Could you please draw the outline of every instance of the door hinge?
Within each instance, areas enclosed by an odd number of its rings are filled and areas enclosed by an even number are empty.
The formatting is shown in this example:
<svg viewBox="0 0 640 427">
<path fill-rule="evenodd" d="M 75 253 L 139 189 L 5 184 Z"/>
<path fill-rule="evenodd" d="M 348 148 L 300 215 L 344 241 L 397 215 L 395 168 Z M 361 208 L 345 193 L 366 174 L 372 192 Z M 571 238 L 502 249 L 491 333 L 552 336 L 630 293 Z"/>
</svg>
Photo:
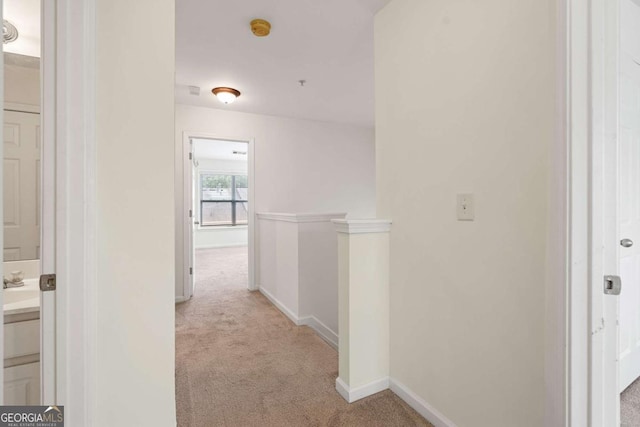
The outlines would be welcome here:
<svg viewBox="0 0 640 427">
<path fill-rule="evenodd" d="M 189 160 L 192 160 L 192 154 L 190 151 L 189 156 Z"/>
<path fill-rule="evenodd" d="M 193 217 L 193 213 L 191 209 L 189 211 L 189 216 L 190 218 Z"/>
<path fill-rule="evenodd" d="M 56 289 L 56 274 L 44 274 L 40 276 L 40 280 L 39 284 L 40 290 L 44 292 L 47 291 L 55 291 Z"/>
<path fill-rule="evenodd" d="M 192 275 L 193 275 L 193 269 L 191 266 L 189 269 L 189 274 Z"/>
</svg>

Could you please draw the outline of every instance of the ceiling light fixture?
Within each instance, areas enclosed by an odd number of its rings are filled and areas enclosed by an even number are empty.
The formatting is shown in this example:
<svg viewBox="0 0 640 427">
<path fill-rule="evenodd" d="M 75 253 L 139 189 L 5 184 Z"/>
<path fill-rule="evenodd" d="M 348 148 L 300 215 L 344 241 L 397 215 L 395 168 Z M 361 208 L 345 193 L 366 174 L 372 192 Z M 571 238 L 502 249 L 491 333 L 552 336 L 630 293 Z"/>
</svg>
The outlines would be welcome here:
<svg viewBox="0 0 640 427">
<path fill-rule="evenodd" d="M 234 102 L 241 94 L 238 90 L 232 88 L 226 87 L 218 87 L 213 89 L 212 88 L 212 93 L 222 102 L 225 104 L 229 104 Z"/>
<path fill-rule="evenodd" d="M 18 32 L 16 28 L 13 24 L 6 20 L 3 20 L 3 44 L 7 44 L 12 42 L 16 40 L 19 36 Z"/>
</svg>

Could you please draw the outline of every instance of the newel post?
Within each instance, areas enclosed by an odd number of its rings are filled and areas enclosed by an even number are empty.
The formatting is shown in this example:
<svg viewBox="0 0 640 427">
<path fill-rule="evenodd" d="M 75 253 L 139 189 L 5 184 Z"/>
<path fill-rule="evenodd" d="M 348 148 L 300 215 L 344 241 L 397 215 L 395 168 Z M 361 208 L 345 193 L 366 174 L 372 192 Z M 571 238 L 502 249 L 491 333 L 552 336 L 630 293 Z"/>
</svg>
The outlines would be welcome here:
<svg viewBox="0 0 640 427">
<path fill-rule="evenodd" d="M 336 390 L 350 403 L 388 388 L 389 384 L 389 236 L 391 226 L 391 220 L 371 219 L 373 220 L 333 220 L 338 234 L 338 269 L 339 375 L 336 381 Z"/>
</svg>

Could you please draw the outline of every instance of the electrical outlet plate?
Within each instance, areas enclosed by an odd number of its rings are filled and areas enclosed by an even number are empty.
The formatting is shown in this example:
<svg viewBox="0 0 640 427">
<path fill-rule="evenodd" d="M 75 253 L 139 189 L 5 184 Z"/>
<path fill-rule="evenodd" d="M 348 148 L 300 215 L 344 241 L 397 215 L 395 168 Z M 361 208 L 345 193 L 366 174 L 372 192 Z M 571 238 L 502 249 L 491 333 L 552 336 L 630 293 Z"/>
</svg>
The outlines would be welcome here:
<svg viewBox="0 0 640 427">
<path fill-rule="evenodd" d="M 457 219 L 460 221 L 473 221 L 475 217 L 475 212 L 474 199 L 473 194 L 468 193 L 464 194 L 457 194 Z"/>
</svg>

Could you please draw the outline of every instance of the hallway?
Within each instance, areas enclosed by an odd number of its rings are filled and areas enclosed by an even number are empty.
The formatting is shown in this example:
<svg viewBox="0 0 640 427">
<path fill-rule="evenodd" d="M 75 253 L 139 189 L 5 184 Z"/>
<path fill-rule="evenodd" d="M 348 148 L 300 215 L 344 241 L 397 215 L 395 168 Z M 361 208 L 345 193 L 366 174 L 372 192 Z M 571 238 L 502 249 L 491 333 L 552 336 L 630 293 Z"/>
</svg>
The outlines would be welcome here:
<svg viewBox="0 0 640 427">
<path fill-rule="evenodd" d="M 337 353 L 309 328 L 296 326 L 259 293 L 246 291 L 247 261 L 246 248 L 200 249 L 196 255 L 196 295 L 189 301 L 176 306 L 176 394 L 178 427 L 237 426 L 430 426 L 417 413 L 392 393 L 386 391 L 349 405 L 335 392 L 335 381 L 337 374 Z"/>
</svg>

